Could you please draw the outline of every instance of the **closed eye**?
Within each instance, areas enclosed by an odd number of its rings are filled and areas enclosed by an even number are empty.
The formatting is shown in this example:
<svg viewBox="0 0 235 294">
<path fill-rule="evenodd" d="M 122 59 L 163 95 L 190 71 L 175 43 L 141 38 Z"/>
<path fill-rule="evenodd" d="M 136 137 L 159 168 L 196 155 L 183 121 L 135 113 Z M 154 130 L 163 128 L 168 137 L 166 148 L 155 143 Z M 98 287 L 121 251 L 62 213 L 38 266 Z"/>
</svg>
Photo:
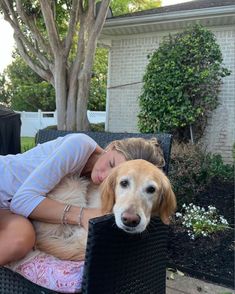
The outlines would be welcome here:
<svg viewBox="0 0 235 294">
<path fill-rule="evenodd" d="M 114 168 L 115 167 L 115 163 L 114 159 L 113 159 L 109 161 L 109 164 L 110 168 Z"/>
<path fill-rule="evenodd" d="M 146 188 L 146 192 L 149 194 L 153 194 L 156 190 L 157 189 L 153 186 L 149 186 Z"/>
<path fill-rule="evenodd" d="M 129 185 L 129 181 L 127 180 L 123 180 L 120 182 L 120 186 L 123 188 L 127 188 Z"/>
</svg>

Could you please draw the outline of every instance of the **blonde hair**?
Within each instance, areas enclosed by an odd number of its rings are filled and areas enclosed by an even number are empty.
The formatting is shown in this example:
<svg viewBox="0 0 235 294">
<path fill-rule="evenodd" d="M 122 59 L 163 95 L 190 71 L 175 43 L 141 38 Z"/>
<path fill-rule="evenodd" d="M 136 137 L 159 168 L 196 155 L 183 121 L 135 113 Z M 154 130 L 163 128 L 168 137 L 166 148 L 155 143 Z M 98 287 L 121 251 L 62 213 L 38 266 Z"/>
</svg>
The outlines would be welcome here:
<svg viewBox="0 0 235 294">
<path fill-rule="evenodd" d="M 128 138 L 120 140 L 116 140 L 110 143 L 105 149 L 108 150 L 112 150 L 114 149 L 119 152 L 123 154 L 126 160 L 130 160 L 141 159 L 145 160 L 151 163 L 160 168 L 164 167 L 165 166 L 165 162 L 163 152 L 156 138 L 147 139 L 141 138 Z"/>
</svg>

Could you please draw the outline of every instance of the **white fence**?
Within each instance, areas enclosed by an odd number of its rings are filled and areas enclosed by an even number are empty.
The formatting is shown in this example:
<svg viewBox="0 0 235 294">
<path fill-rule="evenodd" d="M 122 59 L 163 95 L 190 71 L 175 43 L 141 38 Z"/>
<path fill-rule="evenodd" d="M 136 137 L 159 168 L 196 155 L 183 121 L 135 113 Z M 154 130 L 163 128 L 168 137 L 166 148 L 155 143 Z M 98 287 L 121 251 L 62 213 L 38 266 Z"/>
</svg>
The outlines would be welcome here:
<svg viewBox="0 0 235 294">
<path fill-rule="evenodd" d="M 48 126 L 55 125 L 57 124 L 57 120 L 56 111 L 54 112 L 45 112 L 38 110 L 38 112 L 17 112 L 21 114 L 21 120 L 22 124 L 21 129 L 21 136 L 34 137 L 38 130 L 44 128 Z M 105 111 L 87 111 L 88 119 L 90 123 L 105 123 L 106 113 Z"/>
</svg>

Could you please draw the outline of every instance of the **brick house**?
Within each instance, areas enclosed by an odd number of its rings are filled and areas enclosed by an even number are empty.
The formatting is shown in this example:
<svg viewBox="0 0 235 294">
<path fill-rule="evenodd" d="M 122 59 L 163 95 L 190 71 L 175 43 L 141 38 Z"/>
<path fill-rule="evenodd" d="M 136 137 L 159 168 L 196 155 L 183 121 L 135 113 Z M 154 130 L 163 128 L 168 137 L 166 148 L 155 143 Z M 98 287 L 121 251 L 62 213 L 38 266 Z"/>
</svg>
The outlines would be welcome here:
<svg viewBox="0 0 235 294">
<path fill-rule="evenodd" d="M 141 81 L 148 61 L 147 55 L 157 49 L 163 37 L 170 34 L 173 34 L 184 29 L 189 25 L 200 23 L 212 31 L 215 35 L 222 52 L 225 66 L 231 70 L 232 74 L 224 79 L 220 95 L 220 104 L 214 112 L 209 120 L 203 140 L 208 151 L 220 153 L 226 162 L 232 162 L 232 146 L 235 141 L 235 0 L 197 0 L 193 1 L 125 15 L 116 17 L 112 17 L 107 19 L 101 34 L 100 43 L 109 47 L 109 67 L 106 111 L 107 115 L 106 122 L 106 130 L 112 132 L 137 132 L 137 115 L 139 111 L 138 100 L 142 85 Z"/>
</svg>

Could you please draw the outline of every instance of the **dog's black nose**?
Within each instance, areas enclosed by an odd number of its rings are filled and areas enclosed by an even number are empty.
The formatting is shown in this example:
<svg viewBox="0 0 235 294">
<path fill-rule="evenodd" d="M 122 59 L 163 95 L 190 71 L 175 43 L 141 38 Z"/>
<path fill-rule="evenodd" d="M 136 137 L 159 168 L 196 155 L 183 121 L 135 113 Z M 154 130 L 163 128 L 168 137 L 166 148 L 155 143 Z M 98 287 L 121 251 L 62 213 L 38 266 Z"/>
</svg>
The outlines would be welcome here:
<svg viewBox="0 0 235 294">
<path fill-rule="evenodd" d="M 128 227 L 136 227 L 140 222 L 140 216 L 138 214 L 134 214 L 127 212 L 123 212 L 121 216 L 121 219 L 124 225 Z"/>
</svg>

